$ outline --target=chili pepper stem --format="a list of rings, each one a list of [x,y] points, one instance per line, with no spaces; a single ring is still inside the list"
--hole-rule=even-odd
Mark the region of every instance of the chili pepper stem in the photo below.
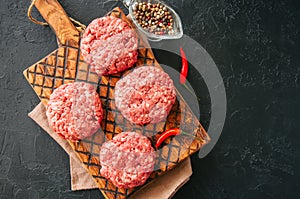
[[[197,96],[191,89],[191,87],[190,89],[186,83],[185,83],[183,84],[182,84],[196,99],[197,97],[198,102],[200,99],[201,98]]]
[[[181,134],[193,137],[196,137],[196,135],[191,134],[181,130]]]
[[[203,141],[200,137],[199,139],[195,133],[195,135],[188,133],[184,131],[181,131],[181,134],[186,135],[192,137],[197,140],[202,142]]]

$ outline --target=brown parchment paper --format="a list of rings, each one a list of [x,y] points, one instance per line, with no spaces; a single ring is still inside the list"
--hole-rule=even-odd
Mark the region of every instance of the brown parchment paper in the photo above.
[[[59,137],[51,128],[48,124],[44,105],[40,102],[28,115],[54,139],[66,152],[70,158],[70,166],[71,184],[71,188],[73,191],[78,190],[93,189],[98,187],[88,172],[83,166],[79,159],[74,152],[68,142]],[[142,199],[146,198],[159,199],[164,199],[171,198],[181,186],[185,184],[189,179],[192,173],[192,170],[189,157],[180,164],[174,169],[159,177],[155,179],[135,193],[129,198],[134,199]]]

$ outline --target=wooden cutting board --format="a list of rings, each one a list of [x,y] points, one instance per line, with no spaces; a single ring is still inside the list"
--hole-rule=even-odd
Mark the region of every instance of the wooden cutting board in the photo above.
[[[211,139],[209,137],[197,118],[190,109],[178,91],[177,92],[177,100],[167,118],[164,122],[142,126],[132,124],[124,118],[120,112],[116,109],[114,101],[114,87],[117,81],[124,75],[128,74],[132,69],[126,71],[121,73],[112,75],[99,77],[91,71],[89,65],[85,63],[80,52],[80,34],[72,23],[60,4],[55,0],[36,0],[35,5],[55,33],[62,45],[56,50],[24,71],[24,75],[44,105],[46,105],[53,90],[64,84],[76,81],[82,81],[94,84],[100,96],[104,113],[104,117],[101,123],[101,130],[89,138],[76,142],[69,142],[69,143],[80,159],[87,170],[93,177],[102,193],[107,198],[127,198],[141,187],[126,189],[119,189],[100,175],[99,153],[101,148],[102,143],[113,138],[117,134],[123,131],[134,131],[139,132],[149,137],[154,144],[159,134],[167,129],[179,126],[185,131],[196,135],[196,139],[189,136],[179,135],[172,139],[168,139],[165,144],[161,149],[156,151],[157,156],[155,167],[157,170],[153,172],[147,182],[148,184],[153,179],[167,171],[173,168],[179,163],[197,151]],[[143,65],[148,65],[160,67],[158,63],[155,59],[148,42],[139,35],[139,43],[138,60],[134,68]],[[119,8],[116,8],[107,14],[120,18],[135,28],[131,22]]]

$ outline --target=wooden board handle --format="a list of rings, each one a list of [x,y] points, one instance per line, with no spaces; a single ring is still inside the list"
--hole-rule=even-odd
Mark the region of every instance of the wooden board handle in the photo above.
[[[78,47],[78,43],[80,34],[73,24],[64,10],[60,4],[57,0],[36,0],[34,4],[40,13],[54,31],[61,44],[66,44],[68,41],[68,45],[75,46],[73,47]]]

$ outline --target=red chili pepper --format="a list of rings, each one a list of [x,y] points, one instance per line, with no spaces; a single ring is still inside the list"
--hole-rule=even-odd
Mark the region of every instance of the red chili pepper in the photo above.
[[[186,132],[185,132],[178,128],[173,128],[171,129],[170,129],[161,134],[159,138],[157,139],[156,144],[155,143],[156,148],[160,148],[159,147],[165,140],[171,136],[175,136],[181,134],[182,134],[194,137],[194,138],[198,139],[200,139],[195,136],[197,135],[190,134]],[[201,138],[200,141],[202,141]]]
[[[158,148],[168,137],[180,134],[180,129],[178,128],[173,128],[175,129],[170,129],[161,134],[161,135],[157,140],[156,144],[156,148]]]
[[[180,47],[180,51],[182,60],[182,66],[180,76],[180,83],[193,95],[199,100],[201,99],[190,89],[186,83],[186,78],[188,74],[188,62],[186,58],[185,52],[183,51],[182,47]]]
[[[180,51],[182,60],[182,66],[180,76],[180,82],[181,84],[185,84],[187,75],[188,73],[188,62],[186,58],[185,52],[183,51],[182,47],[180,47]]]

